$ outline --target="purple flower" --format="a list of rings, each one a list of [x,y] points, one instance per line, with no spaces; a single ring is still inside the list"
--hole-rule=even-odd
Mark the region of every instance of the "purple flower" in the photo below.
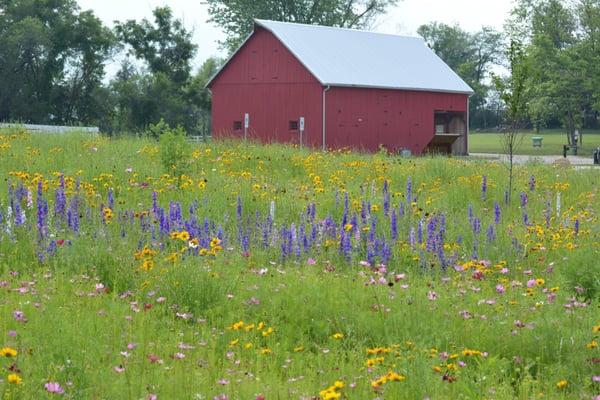
[[[521,208],[523,208],[527,205],[528,201],[528,197],[526,193],[525,192],[521,192],[520,195],[521,204]]]
[[[482,177],[482,183],[481,187],[482,195],[482,200],[484,200],[486,199],[488,186],[487,185],[487,177],[488,176],[484,175]]]
[[[494,207],[494,222],[497,226],[500,222],[501,218],[501,210],[500,206],[498,202],[495,202]]]
[[[27,318],[26,320],[24,313],[21,311],[17,310],[13,312],[13,316],[16,321],[21,322],[27,322]]]
[[[530,191],[534,191],[535,189],[536,183],[535,176],[531,175],[529,181],[529,187]]]

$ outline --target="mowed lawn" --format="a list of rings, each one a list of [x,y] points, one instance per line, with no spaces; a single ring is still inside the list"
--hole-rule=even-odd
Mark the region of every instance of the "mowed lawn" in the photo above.
[[[600,283],[597,264],[600,257],[599,191],[597,171],[545,165],[516,166],[514,192],[508,196],[506,168],[498,163],[446,157],[401,158],[380,153],[371,155],[342,151],[325,153],[279,145],[216,141],[189,146],[179,163],[184,175],[176,176],[160,161],[165,147],[155,140],[75,135],[34,135],[10,130],[0,133],[0,398],[5,399],[249,400],[558,399],[596,399],[600,392]]]
[[[516,151],[516,154],[531,155],[563,155],[563,145],[567,144],[567,137],[565,132],[561,130],[549,130],[538,133],[528,131],[523,133],[522,140]],[[469,152],[474,153],[503,153],[502,144],[502,134],[494,132],[483,132],[481,133],[472,131],[469,137]],[[596,148],[600,146],[600,130],[583,130],[583,143],[578,151],[578,155],[585,156],[591,156]],[[532,137],[538,136],[543,138],[542,147],[534,147],[532,143]]]

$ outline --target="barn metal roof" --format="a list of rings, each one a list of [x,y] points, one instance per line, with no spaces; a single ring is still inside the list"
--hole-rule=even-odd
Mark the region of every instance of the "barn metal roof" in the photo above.
[[[261,20],[255,20],[256,25],[265,28],[276,36],[323,85],[355,87],[364,87],[461,93],[472,94],[473,90],[442,60],[427,46],[422,38],[401,36],[349,29]]]

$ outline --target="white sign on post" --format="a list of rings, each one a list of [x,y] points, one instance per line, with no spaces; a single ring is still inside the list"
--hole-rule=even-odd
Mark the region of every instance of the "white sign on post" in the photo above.
[[[249,113],[245,113],[244,120],[244,140],[247,140],[247,133],[249,126],[250,118]]]
[[[300,139],[300,145],[302,148],[303,144],[303,135],[305,128],[305,119],[304,117],[300,117],[299,120]]]

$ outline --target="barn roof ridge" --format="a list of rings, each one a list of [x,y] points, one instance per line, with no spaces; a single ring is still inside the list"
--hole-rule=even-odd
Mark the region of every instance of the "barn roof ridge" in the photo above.
[[[365,34],[369,34],[387,36],[399,37],[409,39],[415,39],[421,41],[425,41],[422,37],[415,35],[402,35],[390,33],[371,31],[363,29],[348,27],[330,26],[314,24],[294,22],[288,22],[272,20],[262,19],[254,19],[255,23],[259,23],[260,26],[263,23],[268,23],[290,25],[295,25],[302,26],[319,29],[330,30],[337,30],[355,32],[359,32]]]
[[[275,36],[294,56],[323,86],[342,87],[369,88],[472,94],[473,90],[442,60],[428,47],[422,38],[414,36],[404,36],[354,29],[256,19],[254,31],[213,77],[207,82],[207,88],[255,33],[257,27],[263,28]]]

